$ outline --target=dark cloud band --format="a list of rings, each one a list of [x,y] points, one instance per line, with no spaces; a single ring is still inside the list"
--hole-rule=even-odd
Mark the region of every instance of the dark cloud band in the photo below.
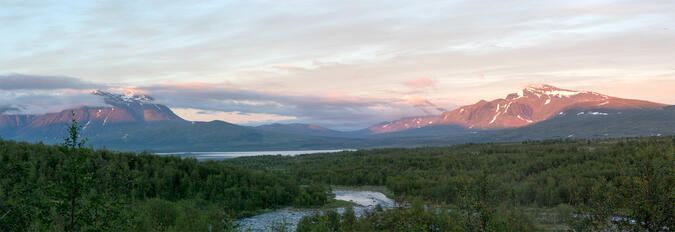
[[[39,90],[62,89],[83,89],[104,88],[106,87],[102,85],[84,81],[73,77],[57,76],[31,75],[19,74],[6,74],[4,75],[0,75],[0,90]]]

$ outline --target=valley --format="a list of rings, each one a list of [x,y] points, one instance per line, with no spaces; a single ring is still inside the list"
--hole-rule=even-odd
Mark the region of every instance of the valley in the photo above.
[[[68,196],[71,162],[82,162],[81,175],[92,177],[92,181],[79,186],[85,190],[77,197],[82,214],[76,224],[81,228],[109,228],[120,231],[133,230],[150,230],[181,231],[187,228],[220,228],[225,231],[236,231],[242,229],[285,231],[295,227],[299,231],[310,231],[322,228],[330,230],[385,231],[405,226],[412,230],[433,227],[449,230],[469,231],[473,228],[487,227],[497,230],[539,231],[594,230],[601,228],[673,228],[671,216],[674,202],[671,198],[674,174],[675,136],[584,140],[553,140],[411,148],[393,148],[296,155],[292,156],[274,155],[239,157],[220,161],[162,156],[146,153],[122,153],[105,150],[81,150],[85,160],[73,161],[67,151],[55,146],[0,141],[0,211],[6,213],[0,219],[0,229],[11,232],[57,225],[68,214],[50,215],[50,210],[65,210],[60,203],[49,200]],[[381,203],[382,211],[361,200],[387,202],[396,201],[404,207],[390,207],[390,203]],[[607,220],[619,217],[642,222],[633,224]],[[352,208],[356,216],[345,216],[346,208]],[[580,214],[594,217],[574,217]],[[645,208],[651,213],[645,216]]]
[[[0,232],[541,232],[675,232],[675,5],[675,1],[572,0],[558,1],[438,1],[329,1],[325,0],[185,1],[66,1],[0,0],[0,218]]]

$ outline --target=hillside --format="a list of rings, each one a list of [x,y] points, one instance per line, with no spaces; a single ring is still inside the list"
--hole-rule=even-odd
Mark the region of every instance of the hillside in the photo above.
[[[84,107],[41,115],[0,115],[0,137],[5,139],[52,144],[59,143],[72,115],[82,126],[82,133],[94,147],[133,151],[146,150],[160,152],[197,151],[232,151],[350,149],[384,147],[445,145],[472,142],[490,142],[536,140],[563,138],[601,138],[670,135],[675,134],[675,106],[665,107],[661,104],[613,97],[591,92],[565,90],[545,85],[526,88],[519,93],[489,102],[485,101],[444,113],[440,116],[416,117],[383,123],[367,129],[345,132],[333,130],[311,124],[273,124],[254,127],[242,126],[221,121],[203,122],[186,121],[175,114],[165,105],[153,103],[153,98],[146,95],[125,95],[96,91],[92,93],[103,97],[108,106]]]
[[[600,109],[611,110],[657,109],[667,106],[663,104],[640,100],[626,99],[604,95],[596,92],[571,90],[563,89],[548,85],[531,85],[515,93],[509,94],[506,98],[489,101],[481,100],[474,104],[460,107],[454,110],[445,112],[438,116],[416,117],[403,119],[374,126],[369,129],[375,133],[384,133],[431,126],[446,125],[454,125],[469,129],[477,129],[481,130],[511,128],[521,127],[547,120],[562,112],[570,110]]]

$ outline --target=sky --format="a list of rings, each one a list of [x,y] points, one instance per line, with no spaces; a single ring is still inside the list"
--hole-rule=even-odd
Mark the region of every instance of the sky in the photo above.
[[[396,1],[314,1],[292,0],[248,1],[122,1],[114,0],[64,1],[0,1],[0,114],[40,114],[85,105],[103,105],[103,101],[90,93],[94,88],[121,93],[149,94],[187,120],[200,121],[220,120],[247,125],[302,122],[340,130],[360,129],[377,123],[410,116],[433,115],[481,100],[502,98],[532,83],[544,83],[567,89],[594,91],[613,96],[675,104],[675,1],[568,1]]]

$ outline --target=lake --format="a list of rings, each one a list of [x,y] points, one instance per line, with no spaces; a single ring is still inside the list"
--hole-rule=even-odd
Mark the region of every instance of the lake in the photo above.
[[[346,151],[354,151],[354,149],[342,149],[338,150],[307,150],[285,151],[255,151],[233,152],[179,152],[157,153],[155,154],[162,156],[179,156],[183,158],[189,157],[191,158],[195,158],[200,161],[215,160],[221,160],[239,157],[255,156],[266,155],[275,155],[292,156],[305,154],[324,153],[332,153]]]

